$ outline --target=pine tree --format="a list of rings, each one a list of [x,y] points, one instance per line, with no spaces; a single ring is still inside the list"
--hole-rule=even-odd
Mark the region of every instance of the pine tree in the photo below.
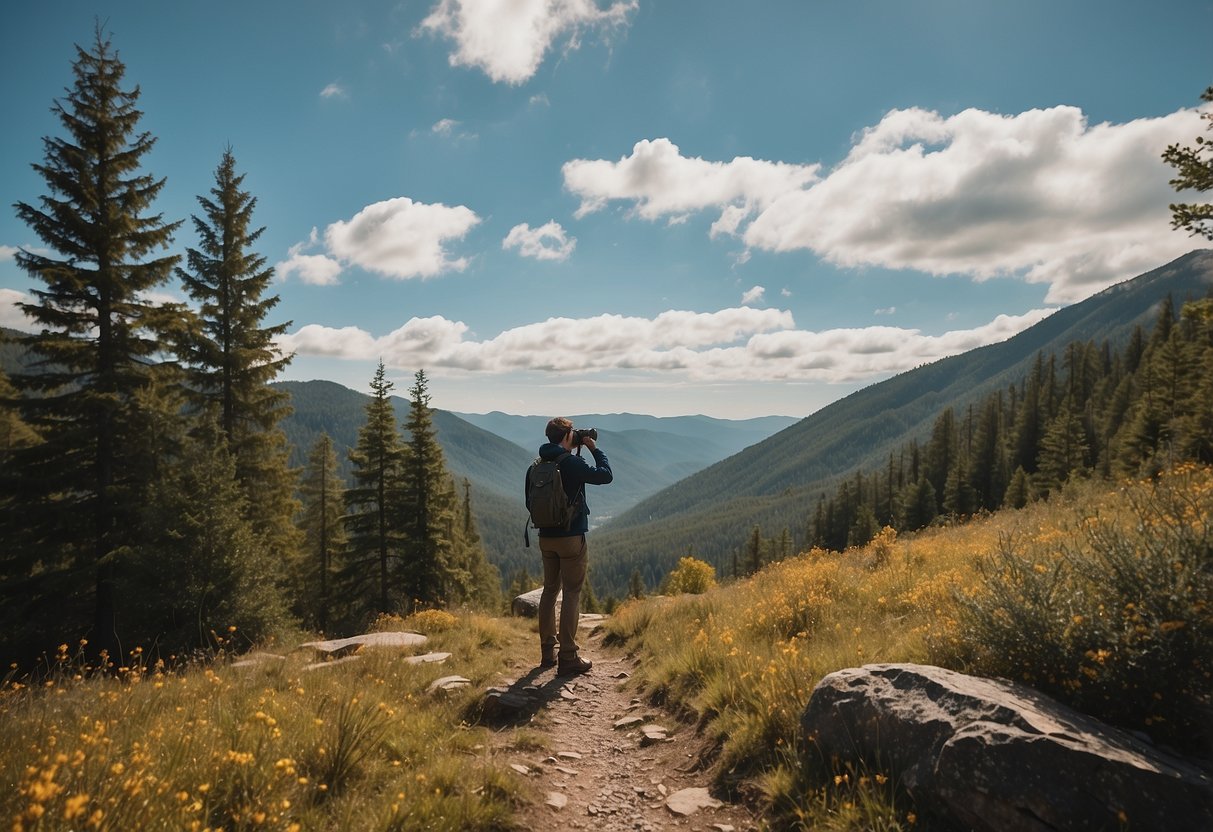
[[[1213,142],[1198,136],[1195,140],[1195,146],[1181,146],[1177,144],[1169,146],[1161,157],[1177,171],[1177,176],[1169,182],[1177,191],[1192,190],[1203,193],[1213,189]],[[1172,212],[1172,228],[1185,228],[1193,235],[1213,240],[1213,203],[1203,202],[1169,205]],[[1201,99],[1207,103],[1213,103],[1213,85],[1202,92]],[[1213,130],[1213,110],[1206,110],[1200,117],[1210,123],[1207,129]]]
[[[241,644],[255,643],[284,627],[290,618],[287,603],[278,586],[279,570],[248,521],[243,493],[235,475],[235,460],[216,421],[205,422],[195,436],[163,434],[157,443],[164,450],[181,441],[181,450],[172,465],[160,465],[151,485],[141,521],[147,532],[141,545],[137,547],[125,582],[140,593],[140,602],[125,616],[140,643],[157,644],[163,651],[216,646],[218,638],[229,639],[234,631]],[[180,408],[164,406],[161,413],[169,415]],[[165,405],[176,405],[170,397]]]
[[[403,541],[393,500],[400,493],[402,449],[390,395],[394,383],[386,379],[384,365],[380,361],[371,384],[372,397],[366,406],[366,422],[359,431],[356,447],[350,453],[353,483],[345,493],[346,507],[345,525],[348,537],[347,559],[343,573],[344,591],[357,612],[366,613],[367,592],[373,593],[375,600],[371,606],[379,612],[393,612],[393,592],[392,575],[401,556]]]
[[[264,320],[280,299],[268,291],[274,272],[252,248],[265,229],[251,227],[256,199],[242,188],[244,175],[236,173],[236,161],[229,146],[218,164],[210,197],[198,196],[203,216],[192,216],[200,247],[187,249],[188,270],[177,268],[176,274],[197,305],[200,322],[185,350],[191,384],[202,407],[216,406],[227,442],[236,461],[237,477],[245,492],[250,521],[284,574],[299,574],[300,537],[292,521],[299,507],[295,500],[296,474],[288,466],[289,446],[278,423],[289,413],[289,394],[268,386],[291,360],[278,349],[274,339],[285,332],[290,322],[266,326]]]
[[[1085,432],[1080,416],[1074,412],[1070,398],[1067,396],[1057,416],[1049,423],[1041,440],[1038,474],[1035,481],[1036,487],[1042,495],[1051,493],[1071,478],[1084,472],[1087,447]]]
[[[333,618],[330,613],[333,607],[332,591],[333,575],[340,570],[342,554],[346,544],[345,528],[342,519],[344,512],[344,483],[338,474],[337,461],[332,439],[323,432],[313,444],[300,486],[302,501],[301,524],[309,566],[305,571],[309,577],[300,595],[304,608],[301,612],[303,621],[327,633]]]
[[[1012,476],[1003,499],[1003,504],[1012,508],[1019,509],[1027,505],[1032,496],[1032,490],[1030,478],[1022,467],[1017,467]]]
[[[469,577],[467,585],[461,597],[456,600],[472,603],[482,609],[493,609],[501,603],[501,577],[498,568],[490,563],[477,528],[472,503],[470,479],[463,478],[464,495],[459,526],[455,539],[456,562],[460,570],[465,571]]]
[[[645,586],[644,581],[638,569],[633,569],[629,581],[628,597],[632,599],[640,599],[645,597]]]
[[[428,605],[437,604],[465,594],[469,576],[456,568],[452,535],[455,497],[445,465],[442,449],[437,440],[429,406],[428,380],[423,370],[417,370],[410,392],[410,410],[405,426],[409,438],[404,453],[401,484],[400,521],[406,540],[406,552],[401,572],[402,584],[411,603]]]
[[[33,302],[21,305],[39,332],[17,339],[40,359],[36,371],[13,376],[13,382],[23,394],[22,417],[45,441],[20,452],[14,466],[22,472],[18,509],[7,511],[34,550],[19,571],[5,573],[6,589],[19,585],[28,604],[43,596],[61,622],[63,636],[81,625],[80,606],[88,602],[72,587],[84,573],[92,572],[92,648],[118,651],[117,614],[129,600],[116,596],[116,573],[136,541],[137,518],[146,495],[135,474],[146,469],[140,437],[131,434],[136,392],[165,367],[157,357],[181,335],[183,310],[175,305],[156,306],[147,296],[168,279],[178,257],[162,254],[179,223],[167,223],[150,209],[165,182],[141,171],[142,161],[156,140],[139,129],[138,88],[124,89],[125,66],[99,25],[91,49],[76,48],[73,84],[53,107],[65,134],[44,139],[44,163],[32,165],[49,189],[37,206],[19,201],[15,211],[52,253],[21,250],[16,263],[45,288],[33,290]]]
[[[762,551],[763,551],[761,531],[759,525],[754,525],[752,529],[746,549],[746,564],[747,574],[753,574],[760,570],[762,566]]]

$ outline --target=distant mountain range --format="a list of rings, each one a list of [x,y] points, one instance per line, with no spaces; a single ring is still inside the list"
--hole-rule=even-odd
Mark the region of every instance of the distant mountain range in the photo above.
[[[1036,355],[1059,352],[1072,341],[1124,343],[1138,325],[1150,331],[1162,300],[1170,296],[1178,309],[1185,300],[1206,297],[1213,288],[1213,250],[1199,250],[1063,309],[1008,340],[924,365],[853,393],[768,438],[665,489],[612,520],[594,536],[595,577],[599,594],[624,592],[632,569],[639,569],[651,588],[689,550],[723,568],[757,523],[767,537],[778,535],[785,526],[800,540],[819,495],[855,469],[870,470],[885,463],[890,452],[911,438],[925,439],[934,420],[945,407],[962,408],[1025,377]]]

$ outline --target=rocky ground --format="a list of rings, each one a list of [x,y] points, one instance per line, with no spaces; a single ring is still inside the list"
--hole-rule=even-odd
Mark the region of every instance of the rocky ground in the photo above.
[[[669,829],[732,832],[757,829],[760,823],[744,806],[726,803],[710,794],[711,778],[703,762],[707,748],[692,726],[680,722],[669,713],[645,703],[629,680],[635,661],[602,644],[602,633],[582,630],[582,655],[595,663],[588,675],[558,678],[554,669],[537,668],[538,644],[533,664],[521,660],[514,669],[520,675],[489,692],[486,716],[502,725],[495,735],[496,754],[531,785],[532,802],[521,810],[521,827],[533,830],[593,829],[597,832],[628,832]]]

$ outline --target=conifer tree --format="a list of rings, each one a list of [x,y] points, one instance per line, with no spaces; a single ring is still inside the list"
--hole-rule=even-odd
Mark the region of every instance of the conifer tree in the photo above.
[[[1194,146],[1170,145],[1161,158],[1177,170],[1177,176],[1169,182],[1178,191],[1193,190],[1201,194],[1213,189],[1213,140],[1198,136]],[[1213,240],[1213,203],[1205,202],[1170,204],[1172,213],[1172,228],[1185,228],[1193,235]],[[1213,86],[1209,86],[1200,97],[1207,104],[1213,104]],[[1207,110],[1199,116],[1209,123],[1206,129],[1213,130],[1213,110]]]
[[[760,527],[755,524],[752,529],[746,549],[746,562],[747,574],[753,574],[759,571],[763,564],[762,558],[763,544]]]
[[[645,585],[639,569],[633,569],[629,581],[628,597],[632,599],[640,599],[645,597]]]
[[[6,583],[16,579],[27,604],[44,597],[66,636],[82,626],[81,607],[89,603],[78,578],[91,574],[92,648],[117,653],[117,613],[129,600],[116,596],[116,574],[133,545],[145,494],[135,474],[146,469],[140,437],[130,434],[137,392],[165,367],[159,356],[181,334],[183,309],[172,305],[156,306],[147,296],[167,280],[178,257],[164,253],[178,224],[166,222],[150,208],[165,183],[140,169],[156,139],[140,129],[139,88],[124,88],[125,66],[99,25],[91,49],[76,48],[73,83],[52,109],[64,130],[61,136],[44,138],[44,162],[33,166],[49,190],[36,205],[18,201],[15,211],[51,252],[18,251],[16,261],[42,288],[33,290],[33,302],[20,305],[39,331],[17,339],[39,359],[34,372],[14,375],[13,382],[22,393],[22,417],[45,441],[21,451],[16,466],[23,474],[17,493],[21,507],[4,513],[27,533],[32,555],[16,572],[5,572]]]
[[[442,449],[437,440],[429,406],[428,380],[423,370],[417,370],[410,392],[410,410],[405,426],[409,438],[404,450],[401,485],[400,522],[406,541],[406,551],[401,572],[402,585],[411,604],[431,605],[466,596],[471,575],[458,567],[453,537],[455,496],[445,465]]]
[[[300,597],[304,600],[303,621],[326,633],[331,625],[333,575],[341,569],[341,557],[346,544],[345,528],[342,519],[344,512],[344,483],[338,474],[337,461],[332,439],[323,432],[313,444],[301,482],[302,511],[301,524],[304,536],[304,549],[310,566],[306,571],[310,576]]]
[[[455,538],[456,563],[459,570],[468,574],[468,583],[461,596],[454,600],[469,602],[483,609],[493,609],[501,602],[500,589],[501,579],[499,570],[489,562],[476,525],[471,496],[471,482],[465,477],[463,481],[464,495],[459,526]]]
[[[205,420],[194,435],[164,431],[155,442],[163,452],[179,444],[173,464],[157,466],[143,511],[142,526],[147,530],[141,545],[136,548],[128,584],[142,590],[140,602],[125,617],[132,620],[133,637],[168,650],[216,646],[218,638],[228,639],[234,631],[241,644],[255,643],[283,627],[291,618],[278,584],[279,570],[248,521],[243,491],[236,478],[235,463],[216,419]],[[160,414],[167,417],[180,410],[177,402],[166,396]],[[163,418],[155,420],[161,425],[173,423]]]
[[[1037,489],[1042,495],[1053,492],[1069,479],[1085,470],[1085,459],[1088,448],[1083,424],[1079,415],[1075,413],[1069,396],[1067,395],[1058,414],[1048,425],[1041,440],[1038,475],[1035,482]]]
[[[343,573],[344,591],[357,612],[367,613],[367,592],[374,595],[373,608],[379,612],[391,612],[393,594],[392,573],[401,556],[403,542],[393,502],[401,487],[401,461],[403,453],[390,395],[394,383],[386,379],[384,366],[381,360],[371,383],[372,396],[366,407],[366,422],[359,431],[356,447],[349,454],[353,465],[352,484],[345,493],[346,509],[345,521],[348,538],[347,558]]]
[[[1003,499],[1003,504],[1012,508],[1019,509],[1024,507],[1031,499],[1032,492],[1030,479],[1022,467],[1017,467],[1012,476]]]
[[[300,574],[298,566],[300,539],[292,520],[298,508],[294,498],[296,475],[288,466],[289,446],[278,423],[289,413],[289,394],[268,386],[291,360],[278,349],[274,339],[285,332],[290,322],[267,326],[263,321],[280,300],[276,294],[267,294],[274,273],[264,257],[251,249],[265,230],[251,226],[256,199],[243,189],[244,175],[238,173],[231,147],[224,150],[209,197],[198,196],[203,216],[192,216],[200,247],[187,249],[188,270],[177,268],[176,274],[197,305],[200,323],[184,350],[192,387],[203,407],[215,407],[236,465],[238,480],[244,489],[250,521],[284,574]]]

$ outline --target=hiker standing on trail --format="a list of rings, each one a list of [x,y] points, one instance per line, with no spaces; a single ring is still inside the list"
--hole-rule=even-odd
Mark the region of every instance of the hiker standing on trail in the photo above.
[[[588,508],[585,497],[585,484],[603,485],[612,482],[613,475],[606,455],[596,447],[597,430],[575,430],[572,421],[562,416],[548,421],[545,431],[548,442],[540,447],[537,464],[554,461],[571,512],[565,527],[537,525],[543,564],[544,583],[538,613],[542,667],[557,666],[557,675],[572,675],[587,672],[593,663],[580,657],[576,640],[581,590],[586,576],[587,554]],[[526,498],[528,511],[532,510],[532,498],[535,493],[529,471]],[[558,628],[555,614],[556,596],[562,590],[564,595]],[[582,447],[589,450],[594,460],[593,466],[579,455]]]

